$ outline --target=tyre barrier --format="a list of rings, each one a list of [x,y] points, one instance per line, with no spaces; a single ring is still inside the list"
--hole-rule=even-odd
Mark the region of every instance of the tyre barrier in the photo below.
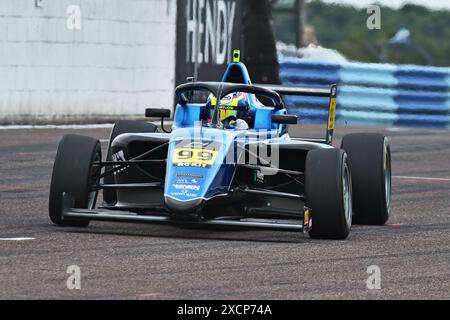
[[[409,65],[398,65],[349,62],[344,64],[322,63],[302,61],[300,58],[284,57],[280,59],[280,72],[283,85],[311,87],[327,87],[334,83],[338,83],[337,106],[337,123],[364,125],[379,125],[390,126],[399,125],[442,128],[450,128],[450,68]],[[327,107],[328,103],[327,98],[290,96],[285,98],[290,113],[298,115],[301,122],[313,123],[326,121],[328,112]]]

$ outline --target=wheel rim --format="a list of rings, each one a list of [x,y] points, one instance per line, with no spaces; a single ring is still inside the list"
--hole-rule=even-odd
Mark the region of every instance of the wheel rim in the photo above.
[[[384,166],[383,164],[384,170],[385,190],[386,207],[389,212],[391,201],[391,175],[390,154],[387,139],[385,139],[384,142]]]
[[[352,223],[352,215],[353,213],[352,208],[351,187],[351,183],[350,172],[347,163],[347,161],[345,161],[342,178],[343,190],[343,201],[345,217],[348,227],[350,227]]]

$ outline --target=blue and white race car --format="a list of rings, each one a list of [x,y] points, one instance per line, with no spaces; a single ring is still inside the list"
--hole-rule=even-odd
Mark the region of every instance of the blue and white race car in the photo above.
[[[58,225],[86,227],[91,220],[152,223],[203,226],[253,228],[305,232],[313,238],[332,239],[346,239],[353,223],[383,225],[388,219],[391,200],[391,173],[389,141],[381,134],[365,133],[349,134],[344,137],[340,148],[333,147],[332,142],[336,109],[336,86],[326,89],[252,85],[247,69],[239,60],[239,55],[236,51],[234,59],[228,66],[221,82],[189,82],[175,88],[177,103],[170,132],[164,126],[163,119],[171,116],[168,109],[146,109],[147,117],[161,117],[161,128],[149,122],[123,120],[116,123],[111,133],[106,159],[102,159],[100,143],[97,139],[78,135],[67,135],[60,141],[54,165],[50,190],[49,211],[51,221]],[[324,139],[290,138],[287,126],[297,124],[297,117],[288,114],[282,98],[285,94],[329,97],[329,113]],[[103,201],[97,205],[97,196],[102,191]]]

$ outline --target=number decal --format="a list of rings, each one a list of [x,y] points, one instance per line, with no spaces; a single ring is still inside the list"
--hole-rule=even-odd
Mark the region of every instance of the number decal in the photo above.
[[[193,156],[193,152],[191,150],[183,149],[177,149],[176,156],[177,154],[178,159],[183,160],[188,160],[192,158]]]
[[[206,151],[204,150],[197,153],[197,158],[201,161],[210,161],[213,157],[214,156],[212,151]]]
[[[176,148],[174,154],[173,160],[173,164],[179,166],[190,166],[209,167],[213,164],[215,159],[217,155],[217,151],[215,150],[200,149],[186,148]]]

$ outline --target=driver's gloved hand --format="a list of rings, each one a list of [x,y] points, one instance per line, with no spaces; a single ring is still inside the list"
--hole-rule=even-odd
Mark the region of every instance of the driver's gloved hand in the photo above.
[[[233,129],[234,127],[234,125],[233,125],[236,119],[236,117],[232,116],[230,116],[228,117],[222,121],[223,127],[226,129]]]
[[[230,126],[234,127],[237,130],[244,130],[249,129],[249,127],[246,121],[242,119],[235,119],[237,120],[232,120],[229,122]]]

